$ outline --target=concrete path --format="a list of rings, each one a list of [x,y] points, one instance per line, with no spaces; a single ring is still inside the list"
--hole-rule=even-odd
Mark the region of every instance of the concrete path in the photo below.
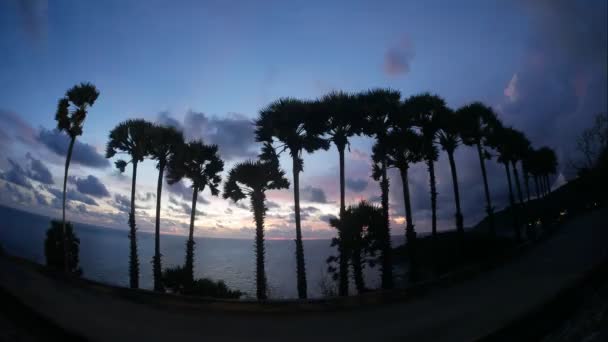
[[[560,290],[568,286],[608,256],[608,209],[602,209],[578,218],[562,226],[559,233],[499,268],[454,285],[402,303],[355,309],[350,311],[287,313],[243,313],[170,309],[137,302],[85,287],[67,287],[63,284],[27,267],[0,258],[0,286],[32,308],[69,330],[92,340],[107,341],[251,341],[305,341],[310,342],[333,341],[471,341],[486,335],[548,300]]]

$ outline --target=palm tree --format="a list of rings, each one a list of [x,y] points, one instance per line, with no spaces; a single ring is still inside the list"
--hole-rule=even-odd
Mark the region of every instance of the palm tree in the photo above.
[[[511,160],[510,160],[515,181],[519,201],[520,213],[523,217],[524,222],[528,222],[528,215],[525,207],[524,198],[519,176],[517,165],[518,162],[523,162],[529,149],[530,149],[531,144],[523,132],[513,129],[512,129],[510,141],[511,147]],[[528,238],[530,238],[530,230],[526,230]]]
[[[357,97],[351,94],[339,91],[335,91],[323,96],[320,101],[316,103],[317,114],[320,114],[317,120],[326,123],[325,131],[329,141],[333,142],[337,149],[339,154],[340,196],[340,216],[341,218],[345,210],[345,149],[349,144],[348,139],[353,136],[361,133],[364,125],[364,116]],[[346,253],[339,253],[340,257],[340,271],[339,294],[342,296],[348,295],[348,286],[347,274],[348,262],[344,257]],[[338,249],[344,248],[342,245],[338,245]]]
[[[547,194],[551,193],[551,187],[549,177],[549,175],[555,174],[557,170],[557,158],[555,152],[551,148],[547,147],[543,147],[538,150],[539,171],[541,175],[541,180],[545,189],[545,193]]]
[[[412,122],[410,118],[402,115],[393,115],[392,120],[394,127],[386,137],[386,145],[387,167],[392,168],[397,168],[400,172],[402,182],[405,210],[407,250],[410,263],[409,277],[410,281],[414,281],[418,279],[418,270],[416,256],[416,234],[414,227],[409,188],[408,172],[410,165],[422,161],[424,157],[424,143],[423,138],[412,130]]]
[[[176,153],[183,148],[184,142],[184,138],[182,133],[172,127],[160,126],[154,126],[150,140],[151,144],[149,149],[150,157],[157,161],[158,177],[156,199],[155,241],[155,252],[153,260],[154,290],[160,292],[164,291],[162,283],[162,272],[160,248],[160,219],[161,199],[164,171],[171,157]]]
[[[456,211],[455,217],[456,221],[457,232],[459,236],[461,250],[463,246],[464,236],[464,230],[463,217],[461,208],[459,186],[458,181],[457,170],[454,157],[455,150],[462,142],[460,135],[462,128],[462,121],[459,114],[446,107],[439,117],[439,122],[438,141],[443,150],[447,153],[449,161],[452,179]]]
[[[391,252],[389,209],[389,181],[387,173],[387,167],[386,144],[385,140],[387,133],[390,129],[389,113],[396,113],[399,109],[401,92],[389,89],[374,89],[360,94],[360,102],[364,109],[365,119],[364,134],[375,137],[376,142],[373,147],[372,160],[373,169],[372,174],[374,180],[379,181],[381,193],[381,204],[384,221],[380,240],[381,242],[380,252],[381,250],[381,285],[383,289],[389,289],[393,288],[393,278]]]
[[[106,158],[111,158],[117,154],[124,154],[130,157],[130,161],[119,160],[115,162],[116,167],[123,173],[126,167],[129,162],[132,164],[132,177],[130,210],[128,223],[130,228],[129,236],[130,242],[130,255],[129,264],[130,288],[139,288],[139,266],[137,246],[135,215],[135,203],[136,185],[137,169],[138,163],[143,161],[149,155],[150,147],[150,138],[153,134],[154,128],[153,124],[144,120],[138,119],[134,120],[128,120],[119,124],[110,132],[109,141],[106,147]]]
[[[530,184],[530,177],[532,169],[534,150],[530,145],[522,156],[521,163],[524,179],[526,190],[526,195],[528,203],[531,199]]]
[[[57,124],[57,129],[66,133],[70,138],[65,164],[64,173],[62,209],[62,233],[64,237],[64,271],[68,272],[69,268],[68,261],[68,251],[67,246],[71,243],[67,240],[65,215],[66,209],[66,191],[68,175],[68,171],[75,142],[77,137],[83,134],[83,125],[89,109],[95,102],[99,95],[97,88],[92,83],[80,83],[66,91],[65,96],[59,100],[55,117]]]
[[[280,169],[278,158],[272,147],[268,144],[264,146],[266,157],[261,161],[247,161],[240,163],[233,167],[229,173],[227,182],[224,185],[223,197],[237,202],[249,196],[256,226],[256,238],[255,242],[257,299],[267,299],[265,266],[264,227],[264,219],[268,208],[265,206],[266,190],[279,189],[287,189],[289,186],[289,182],[285,177],[284,171]]]
[[[432,225],[432,237],[435,242],[437,233],[437,218],[436,211],[437,200],[436,181],[434,163],[437,161],[439,153],[435,144],[436,142],[437,134],[440,129],[439,119],[442,113],[446,111],[446,105],[444,100],[438,96],[426,93],[409,97],[403,104],[405,112],[412,116],[416,126],[420,128],[424,142],[424,157],[429,173],[429,179],[431,203]]]
[[[302,299],[307,298],[306,272],[300,218],[299,175],[303,170],[303,160],[302,155],[303,151],[311,153],[319,149],[327,150],[329,146],[328,142],[320,137],[323,132],[323,125],[317,120],[310,120],[311,103],[291,98],[281,98],[271,104],[260,112],[259,116],[255,123],[256,127],[256,141],[273,144],[276,139],[280,144],[280,152],[288,151],[292,159],[296,236],[296,259],[298,296]]]
[[[463,121],[463,128],[461,135],[464,144],[470,146],[475,145],[478,153],[482,173],[486,203],[486,211],[488,218],[490,232],[492,236],[496,236],[494,217],[494,211],[492,206],[484,160],[489,158],[489,153],[484,152],[484,146],[486,139],[493,127],[497,119],[495,114],[491,108],[479,102],[474,102],[459,109],[458,112]]]
[[[186,282],[186,286],[191,287],[194,281],[194,243],[193,235],[196,212],[196,208],[198,193],[204,191],[205,187],[209,188],[212,196],[219,196],[219,191],[218,187],[221,181],[220,173],[223,171],[224,163],[218,156],[218,145],[205,145],[201,140],[196,140],[183,145],[182,149],[173,155],[169,162],[169,166],[167,178],[169,184],[173,184],[179,181],[184,177],[188,178],[192,183],[192,190],[193,188],[189,234],[186,246],[185,270]]]

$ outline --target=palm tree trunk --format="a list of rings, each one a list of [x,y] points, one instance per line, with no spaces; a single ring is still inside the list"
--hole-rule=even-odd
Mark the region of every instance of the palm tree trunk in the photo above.
[[[352,259],[353,273],[355,285],[356,289],[359,294],[365,292],[365,286],[362,269],[363,269],[362,263],[361,252],[361,248],[355,248],[352,252]]]
[[[307,299],[307,288],[306,275],[303,244],[301,231],[300,214],[299,187],[299,177],[298,154],[292,153],[293,157],[292,159],[293,163],[294,199],[296,232],[296,255],[297,277],[298,297],[301,299]]]
[[[508,163],[505,160],[504,164],[507,176],[509,192],[510,210],[513,219],[513,223],[514,235],[517,242],[521,241],[521,233],[519,227],[518,216],[516,210],[516,204],[514,198],[511,179],[510,171]]]
[[[540,190],[538,176],[536,175],[534,175],[535,186],[536,194],[536,199],[539,199],[540,197]]]
[[[494,220],[493,209],[489,189],[486,170],[484,158],[482,150],[481,143],[477,143],[477,149],[481,167],[483,180],[484,184],[484,188],[486,203],[486,212],[488,217],[488,221],[490,233],[494,238],[496,236],[496,232]]]
[[[408,255],[410,263],[409,276],[409,281],[417,281],[418,277],[418,270],[416,256],[416,233],[414,229],[413,219],[410,199],[408,175],[408,167],[406,166],[400,168],[400,173],[402,182],[406,219],[406,239]]]
[[[264,204],[265,196],[263,192],[258,192],[254,191],[251,195],[251,204],[254,215],[254,219],[256,224],[256,238],[255,242],[256,264],[256,294],[258,299],[261,300],[267,299],[267,288],[265,269],[265,258],[264,235],[264,226],[265,206]]]
[[[545,174],[546,184],[547,194],[550,194],[551,192],[551,184],[548,173],[546,176]]]
[[[339,252],[339,296],[348,296],[348,261],[349,257],[345,250],[343,237],[339,236],[339,246],[338,244]],[[340,187],[340,224],[343,224],[345,208],[345,186],[344,163],[344,147],[337,145],[337,147],[339,154]],[[339,234],[340,236],[343,229],[339,229]]]
[[[437,232],[437,217],[436,213],[437,207],[437,201],[436,182],[434,166],[434,162],[432,159],[428,159],[427,164],[429,175],[429,180],[431,199],[432,223],[432,237],[434,242],[436,240]]]
[[[452,178],[454,195],[456,208],[456,215],[455,213],[456,220],[456,224],[457,230],[462,248],[462,243],[464,239],[464,233],[463,218],[461,210],[460,198],[459,191],[459,187],[457,173],[453,152],[448,152],[448,155],[451,172]]]
[[[190,289],[194,281],[194,268],[193,264],[194,256],[194,247],[195,243],[193,239],[194,224],[195,222],[196,208],[198,193],[199,189],[195,186],[193,186],[193,190],[191,210],[191,216],[190,221],[189,234],[188,239],[186,245],[186,253],[185,268],[186,282],[185,286]]]
[[[162,161],[159,165],[159,173],[158,178],[156,200],[157,198],[156,209],[155,232],[155,254],[153,258],[153,266],[154,286],[154,290],[158,292],[165,292],[162,283],[162,268],[161,264],[160,243],[160,220],[161,198],[163,182],[163,177],[165,165]]]
[[[75,138],[71,138],[69,145],[67,154],[66,159],[64,173],[63,191],[62,210],[62,232],[63,238],[64,266],[64,270],[67,274],[69,271],[69,255],[68,257],[69,246],[71,245],[71,241],[68,241],[66,230],[66,221],[65,217],[66,209],[66,204],[67,182],[69,165],[70,165],[73,148],[75,142]]]
[[[393,282],[392,257],[392,251],[390,233],[389,208],[389,181],[387,173],[387,164],[386,159],[383,159],[381,165],[381,179],[380,183],[381,193],[381,204],[384,217],[384,222],[382,242],[381,259],[381,285],[383,289],[391,289],[394,287]]]
[[[518,170],[515,161],[512,161],[512,170],[514,175],[517,193],[518,194],[520,219],[523,221],[525,226],[527,227],[528,217],[527,216],[524,200],[523,194],[520,183]],[[527,236],[529,239],[530,237],[530,231],[526,229],[525,228]]]
[[[136,187],[137,167],[138,163],[136,159],[132,161],[133,167],[132,183],[131,194],[131,205],[129,217],[129,224],[130,230],[129,234],[130,246],[130,261],[129,265],[130,283],[130,288],[139,288],[139,267],[136,232],[135,211],[135,199]]]

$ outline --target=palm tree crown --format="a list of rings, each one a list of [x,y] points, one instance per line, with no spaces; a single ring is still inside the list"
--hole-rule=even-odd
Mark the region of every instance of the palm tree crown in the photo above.
[[[88,108],[93,105],[99,96],[99,92],[93,84],[89,83],[80,83],[67,91],[64,97],[59,100],[58,106],[55,118],[57,122],[57,130],[64,131],[73,139],[78,136],[82,135],[84,121],[86,117]]]

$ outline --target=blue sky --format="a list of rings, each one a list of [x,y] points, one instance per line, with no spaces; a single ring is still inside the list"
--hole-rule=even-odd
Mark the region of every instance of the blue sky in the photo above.
[[[108,131],[123,119],[138,117],[156,121],[171,117],[182,123],[198,122],[202,131],[191,134],[209,140],[203,133],[226,144],[224,151],[229,151],[230,138],[212,133],[219,127],[242,128],[262,107],[282,96],[314,99],[333,89],[359,91],[375,87],[389,87],[400,90],[404,97],[423,91],[437,92],[454,108],[478,99],[494,107],[505,122],[527,132],[535,145],[552,145],[563,160],[572,158],[572,147],[562,142],[574,138],[596,112],[606,111],[606,3],[602,1],[336,1],[102,1],[80,1],[8,0],[0,4],[0,100],[1,130],[10,142],[0,153],[0,169],[3,173],[0,202],[55,216],[52,193],[30,178],[34,191],[6,181],[15,161],[26,173],[34,159],[42,161],[53,174],[55,188],[61,184],[61,157],[40,140],[40,132],[54,128],[56,102],[70,86],[85,80],[94,83],[102,93],[89,114],[81,141],[103,153]],[[336,213],[337,153],[332,150],[307,157],[302,186],[322,189],[328,203],[310,202],[311,211],[305,232],[310,237],[327,237],[333,234],[321,217]],[[129,183],[112,168],[76,164],[70,172],[77,178],[96,177],[111,193],[99,198],[95,206],[73,201],[80,210],[74,219],[126,229],[124,213],[116,210],[117,196],[128,195]],[[198,235],[248,237],[252,224],[249,212],[215,198],[201,208]],[[354,180],[367,180],[367,187],[348,192],[350,202],[378,195],[377,185],[369,179],[369,139],[355,139],[347,160],[347,175]],[[291,238],[290,191],[270,195],[277,204],[269,224],[270,237]],[[414,176],[420,230],[427,230],[426,176],[422,167]],[[470,151],[460,149],[461,182],[475,184],[478,175]],[[138,190],[143,194],[154,191],[156,172],[151,161],[140,172]],[[452,207],[449,181],[440,174],[440,196],[444,196],[444,227],[451,227]],[[483,206],[473,194],[466,224],[474,224]],[[401,216],[400,182],[394,177],[391,200],[395,203],[395,217]],[[183,217],[167,218],[167,232],[183,234]],[[504,184],[502,177],[493,183],[499,204],[503,200]],[[150,211],[142,210],[141,229],[150,228]],[[45,197],[49,205],[32,205],[38,192]],[[226,168],[246,155],[231,156]],[[163,207],[170,207],[170,192],[163,197]],[[32,135],[30,144],[15,136]],[[23,122],[21,131],[14,127],[17,118]],[[395,223],[393,233],[399,234],[401,227]],[[76,178],[70,185],[78,193]]]

